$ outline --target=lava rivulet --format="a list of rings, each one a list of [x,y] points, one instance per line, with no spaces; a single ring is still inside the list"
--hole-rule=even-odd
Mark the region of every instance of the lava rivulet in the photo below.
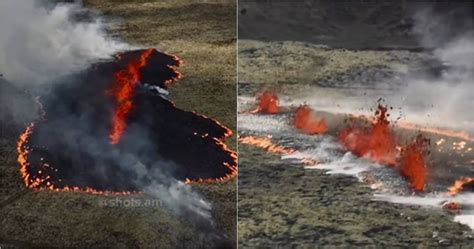
[[[296,111],[293,117],[293,123],[294,127],[306,134],[321,134],[327,132],[327,125],[325,119],[317,119],[313,110],[307,105],[301,105]]]
[[[253,145],[263,149],[269,152],[280,154],[290,154],[294,152],[296,150],[282,146],[272,143],[271,139],[268,137],[243,136],[242,136],[238,136],[238,143]]]

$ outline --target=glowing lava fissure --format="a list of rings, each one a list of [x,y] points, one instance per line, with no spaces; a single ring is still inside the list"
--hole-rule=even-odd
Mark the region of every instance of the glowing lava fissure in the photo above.
[[[130,62],[129,63],[126,68],[114,73],[115,82],[110,92],[113,96],[117,104],[117,106],[114,112],[112,120],[112,126],[109,137],[112,144],[117,144],[123,133],[126,127],[126,120],[133,106],[132,98],[136,87],[139,83],[140,78],[140,74],[139,70],[145,66],[149,57],[153,51],[151,48],[144,51],[139,58]]]
[[[293,117],[293,123],[294,127],[306,134],[322,134],[326,132],[328,128],[325,119],[317,119],[313,110],[307,105],[300,105],[296,111]]]
[[[175,69],[182,63],[177,57],[168,55],[153,49],[122,52],[112,61],[104,61],[93,65],[87,70],[70,76],[64,84],[55,84],[49,94],[41,97],[42,109],[45,116],[27,127],[17,140],[17,149],[21,175],[26,186],[33,189],[59,191],[80,191],[96,194],[122,195],[141,192],[147,183],[166,178],[181,179],[187,183],[193,182],[212,183],[225,181],[237,176],[237,154],[225,145],[224,140],[231,135],[232,131],[215,120],[198,114],[177,108],[162,89],[167,89],[172,82],[182,77]],[[123,114],[124,129],[111,129],[110,117],[118,117],[117,113]],[[111,139],[111,134],[120,134],[116,144]],[[137,171],[135,164],[144,166],[143,170]],[[127,78],[124,82],[118,83],[117,78]],[[111,131],[122,131],[117,133]]]

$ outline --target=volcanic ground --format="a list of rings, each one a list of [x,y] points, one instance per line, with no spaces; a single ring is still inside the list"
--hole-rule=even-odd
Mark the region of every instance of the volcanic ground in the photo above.
[[[472,134],[461,130],[438,129],[433,123],[414,125],[423,118],[407,114],[407,107],[379,98],[384,96],[390,98],[396,89],[403,86],[408,76],[414,73],[438,77],[444,66],[435,60],[429,50],[418,46],[410,30],[413,23],[403,10],[404,6],[395,3],[363,4],[327,4],[301,1],[299,9],[282,3],[267,4],[243,1],[239,6],[239,35],[245,39],[239,40],[239,142],[239,246],[244,247],[300,247],[325,246],[342,248],[361,247],[368,248],[391,247],[438,247],[449,246],[470,248],[474,242],[472,229],[466,225],[472,218],[472,189],[466,184],[462,192],[452,196],[450,189],[458,179],[472,176]],[[396,158],[395,166],[388,166],[392,161],[375,163],[369,159],[357,156],[357,151],[351,151],[340,140],[341,131],[373,117],[379,103],[388,107],[390,129],[402,155],[418,161],[417,153],[422,156],[426,167],[426,181],[423,190],[416,191],[414,182],[403,168],[404,160]],[[279,108],[266,103],[267,107],[256,109],[262,96],[269,92],[279,95]],[[314,111],[315,120],[305,125],[294,120],[304,112],[303,104]],[[414,154],[405,152],[420,134],[430,141]],[[394,11],[385,14],[386,7]],[[325,126],[320,125],[321,120],[325,121]]]
[[[118,102],[117,90],[113,88],[114,73],[123,69],[145,51],[129,51],[112,60],[99,62],[73,79],[68,86],[50,87],[50,91],[67,95],[71,100],[64,102],[44,96],[37,99],[33,89],[19,89],[0,78],[2,93],[15,97],[15,106],[25,106],[11,120],[22,118],[22,123],[1,123],[1,186],[2,200],[0,207],[2,227],[0,237],[2,245],[18,248],[35,247],[147,247],[151,245],[163,248],[190,248],[210,246],[204,231],[199,231],[187,220],[162,207],[130,208],[122,206],[104,206],[103,203],[139,200],[143,202],[153,200],[151,196],[140,194],[117,196],[115,191],[141,191],[135,182],[126,180],[135,177],[123,169],[96,167],[103,164],[91,159],[83,149],[67,147],[67,139],[83,139],[84,146],[96,146],[106,153],[97,157],[107,161],[109,152],[121,150],[133,154],[139,149],[124,145],[139,137],[144,146],[159,137],[165,144],[150,147],[141,156],[162,162],[154,167],[169,167],[171,178],[194,180],[219,178],[227,173],[226,167],[219,173],[196,167],[200,159],[190,162],[188,157],[178,156],[178,151],[204,158],[214,151],[225,149],[224,140],[235,128],[235,21],[235,3],[230,1],[205,4],[183,1],[156,2],[134,1],[121,2],[111,1],[84,1],[86,6],[105,12],[111,33],[141,47],[157,47],[169,54],[178,54],[184,65],[173,56],[153,51],[150,59],[155,67],[146,67],[141,70],[141,83],[136,86],[133,98]],[[212,214],[216,227],[223,232],[228,245],[235,245],[236,181],[230,180],[222,183],[192,185],[213,205]],[[58,193],[54,191],[33,191],[27,188],[20,174],[15,145],[20,135],[27,133],[21,151],[28,150],[29,173],[44,180],[37,170],[45,166],[41,159],[56,170],[46,171],[57,189],[70,190],[74,187],[95,189],[95,195],[83,192],[69,191]],[[131,101],[135,109],[127,113],[126,122],[113,122],[114,115]],[[169,79],[180,78],[176,73],[178,64],[183,77],[167,90]],[[159,115],[144,114],[144,110],[161,113],[169,120],[161,123]],[[72,117],[66,128],[62,126],[60,115]],[[235,134],[225,144],[235,151]],[[223,153],[221,160],[235,160],[227,153]],[[35,187],[48,188],[48,179]],[[82,136],[71,131],[85,128]],[[81,122],[80,111],[83,117],[93,123]],[[115,192],[104,196],[102,190]],[[123,133],[119,132],[123,123],[126,127]],[[150,134],[143,134],[144,130],[155,131]],[[61,142],[55,146],[52,137]],[[44,147],[39,141],[45,142],[49,148]],[[121,134],[117,140],[113,134]],[[95,172],[94,167],[103,173]]]

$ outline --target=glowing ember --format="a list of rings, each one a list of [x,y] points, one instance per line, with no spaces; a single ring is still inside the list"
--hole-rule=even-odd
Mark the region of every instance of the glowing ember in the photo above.
[[[251,111],[251,113],[256,113],[261,112],[259,113],[275,114],[279,112],[278,101],[278,96],[274,93],[270,91],[264,91],[258,98],[259,105],[258,106],[255,110]]]
[[[463,178],[456,180],[454,184],[448,188],[448,193],[451,195],[455,195],[457,194],[465,188],[465,186],[469,185],[470,184],[474,184],[474,177],[463,177]]]
[[[301,105],[296,111],[293,118],[293,125],[304,133],[309,134],[321,134],[327,132],[327,125],[325,119],[319,119],[321,120],[316,119],[314,111],[307,105]]]
[[[248,136],[244,137],[238,136],[238,141],[243,144],[247,144],[256,146],[265,150],[269,152],[280,154],[290,154],[294,152],[294,150],[293,149],[282,146],[272,143],[270,137],[260,137]]]
[[[400,169],[403,176],[407,177],[410,182],[411,187],[416,191],[420,191],[424,190],[425,184],[425,180],[427,172],[424,156],[427,144],[429,143],[429,140],[425,139],[420,135],[418,135],[413,143],[402,149],[401,158],[401,162]]]
[[[389,126],[389,122],[387,119],[387,108],[379,104],[378,109],[375,113],[375,119],[370,127],[350,127],[341,131],[338,138],[341,143],[349,150],[356,155],[361,157],[365,157],[382,164],[391,165],[395,165],[396,161],[396,157],[398,152],[396,146],[395,139]]]
[[[126,127],[126,120],[133,106],[132,99],[135,87],[139,84],[140,76],[139,70],[145,66],[148,58],[154,50],[152,49],[146,49],[137,60],[132,60],[127,66],[127,68],[114,73],[115,83],[110,91],[114,98],[117,104],[117,106],[113,114],[111,131],[109,135],[110,143],[114,145],[118,143]]]

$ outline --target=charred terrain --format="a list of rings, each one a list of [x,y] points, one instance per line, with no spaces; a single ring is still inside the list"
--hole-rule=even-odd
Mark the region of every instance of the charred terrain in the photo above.
[[[466,127],[457,127],[465,133],[430,129],[438,126],[430,122],[417,126],[409,125],[418,118],[411,113],[413,106],[384,100],[379,97],[396,95],[398,90],[414,82],[413,75],[435,81],[451,66],[436,58],[434,48],[421,41],[417,29],[416,12],[428,6],[436,11],[445,10],[447,20],[452,20],[452,13],[456,13],[454,28],[448,29],[453,37],[472,28],[472,12],[462,10],[472,8],[472,3],[457,4],[447,1],[429,5],[428,1],[411,4],[406,1],[394,2],[300,1],[296,3],[241,1],[239,8],[239,121],[239,193],[238,206],[239,246],[243,248],[270,247],[312,247],[316,245],[341,248],[442,247],[469,248],[474,244],[474,234],[469,226],[452,221],[461,211],[472,215],[472,204],[443,203],[443,198],[437,199],[426,207],[429,196],[447,192],[449,187],[459,178],[474,176],[472,165],[472,127],[465,121]],[[370,145],[374,140],[362,138],[363,129],[353,128],[377,110],[377,103],[388,107],[389,119],[372,123],[373,134],[391,134],[388,139],[378,141],[368,157],[380,164],[374,165],[369,161],[357,159],[365,153],[360,144]],[[393,199],[375,198],[380,194],[419,197],[419,206],[415,202],[397,203]],[[463,190],[467,199],[472,197],[469,186],[465,185]],[[437,108],[433,107],[428,113],[435,117]],[[432,106],[444,106],[439,98]],[[312,115],[307,114],[310,109],[316,109]],[[461,151],[455,146],[463,143]]]
[[[17,112],[2,111],[0,158],[1,176],[0,201],[0,245],[15,248],[44,247],[111,248],[205,248],[217,246],[233,247],[236,240],[236,181],[232,179],[235,175],[236,126],[235,115],[235,3],[231,1],[218,1],[207,3],[196,3],[192,1],[84,1],[85,7],[105,15],[109,33],[139,47],[160,49],[134,49],[118,54],[114,59],[98,62],[73,76],[69,75],[69,84],[46,85],[48,93],[38,99],[34,90],[14,85],[0,77],[1,99],[10,101],[4,104],[20,107]],[[210,228],[207,223],[201,224],[162,205],[134,207],[109,204],[131,199],[152,203],[156,198],[143,192],[143,182],[152,184],[157,178],[160,182],[170,178],[187,182],[212,205],[211,217],[216,228]],[[145,159],[147,165],[142,176],[122,165],[133,163],[133,157]],[[132,94],[120,84],[122,76],[131,82],[137,71],[141,84],[132,86]],[[82,141],[82,146],[71,146],[70,140]],[[117,151],[129,157],[117,160]],[[211,238],[207,233],[217,232],[219,238]]]

